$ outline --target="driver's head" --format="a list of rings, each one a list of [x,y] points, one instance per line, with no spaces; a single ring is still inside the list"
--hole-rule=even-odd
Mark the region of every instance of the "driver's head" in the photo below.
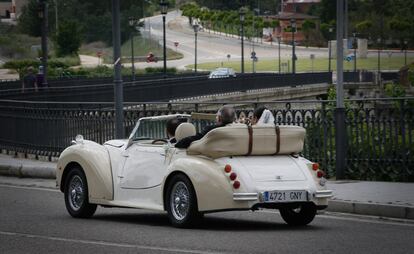
[[[224,125],[232,123],[236,120],[236,114],[234,108],[230,106],[226,105],[224,106],[222,106],[218,111],[216,116],[216,120],[217,124],[222,124]]]
[[[168,137],[170,138],[175,136],[175,132],[177,128],[182,122],[177,118],[171,118],[173,119],[169,119],[166,123],[166,129]]]

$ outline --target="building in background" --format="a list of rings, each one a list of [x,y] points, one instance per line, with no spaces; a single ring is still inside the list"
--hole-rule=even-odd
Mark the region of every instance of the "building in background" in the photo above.
[[[15,20],[20,16],[23,6],[27,4],[28,0],[12,0],[12,9],[10,17]]]
[[[319,4],[321,0],[284,0],[281,6],[281,12],[304,13],[302,14],[308,13],[312,5]]]
[[[12,0],[0,0],[0,18],[2,18],[9,19],[12,11]]]
[[[279,27],[273,28],[265,28],[263,32],[265,39],[270,40],[276,41],[276,38],[280,37],[282,42],[286,43],[290,43],[292,39],[291,20],[294,19],[296,23],[295,41],[299,44],[305,40],[305,35],[302,26],[307,19],[315,24],[315,28],[318,32],[320,27],[320,22],[319,17],[313,16],[307,14],[312,6],[312,5],[319,4],[321,0],[284,0],[281,6],[280,12],[276,15],[269,16],[265,16],[264,19],[268,21],[279,20]]]

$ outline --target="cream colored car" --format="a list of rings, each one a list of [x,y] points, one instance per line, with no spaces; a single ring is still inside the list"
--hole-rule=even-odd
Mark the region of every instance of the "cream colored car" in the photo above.
[[[302,151],[305,133],[303,128],[296,126],[257,126],[251,127],[241,124],[234,124],[212,130],[200,140],[193,142],[188,149],[177,149],[165,138],[165,122],[171,118],[184,118],[185,122],[176,129],[176,140],[196,134],[191,115],[168,115],[140,118],[129,138],[124,140],[111,140],[101,145],[78,136],[71,146],[65,149],[60,156],[57,167],[57,184],[63,193],[67,210],[74,217],[89,217],[93,215],[98,204],[105,207],[127,207],[166,211],[172,224],[178,227],[189,227],[200,221],[205,213],[233,210],[279,209],[284,220],[290,225],[306,225],[314,219],[317,210],[326,208],[332,192],[326,189],[324,175],[319,166],[298,155]]]

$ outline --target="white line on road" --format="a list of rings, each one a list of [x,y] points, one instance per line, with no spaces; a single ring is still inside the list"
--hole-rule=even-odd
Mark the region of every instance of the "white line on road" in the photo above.
[[[146,245],[139,245],[123,243],[119,243],[102,241],[87,240],[75,239],[47,236],[12,232],[0,231],[0,235],[31,238],[36,239],[58,241],[72,243],[94,244],[95,245],[114,247],[131,248],[146,250],[151,250],[168,252],[193,253],[202,254],[225,253],[223,252],[213,252],[205,251],[190,249],[170,248],[154,246]]]
[[[44,191],[55,192],[59,192],[61,191],[57,189],[53,189],[44,187],[39,187],[23,186],[18,186],[6,184],[0,184],[0,187],[13,188],[19,189],[36,190]]]

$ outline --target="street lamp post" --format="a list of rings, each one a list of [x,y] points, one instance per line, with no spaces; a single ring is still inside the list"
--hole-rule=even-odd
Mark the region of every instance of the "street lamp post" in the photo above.
[[[353,32],[353,42],[354,46],[353,44],[354,50],[354,72],[358,71],[357,70],[357,58],[356,51],[357,47],[356,34],[357,33]]]
[[[135,67],[134,63],[135,58],[134,53],[134,34],[135,28],[137,24],[138,20],[137,19],[133,17],[129,17],[129,25],[131,29],[130,35],[131,45],[131,58],[132,76],[132,80],[135,81]]]
[[[115,116],[115,139],[124,139],[124,128],[123,123],[124,119],[123,112],[123,89],[121,69],[121,44],[120,21],[120,5],[119,0],[112,0],[112,22],[113,44],[113,53],[114,75],[114,82]]]
[[[160,2],[160,6],[163,22],[163,69],[164,77],[166,77],[166,71],[167,67],[166,62],[166,30],[165,26],[166,20],[166,16],[168,9],[168,2],[165,1],[167,0],[161,0]]]
[[[48,51],[47,39],[48,23],[48,5],[47,0],[39,0],[38,12],[39,18],[41,18],[42,22],[41,33],[41,44],[42,56],[43,76],[43,81],[42,85],[43,87],[47,87],[48,86],[47,77],[47,73]]]
[[[333,31],[333,29],[331,26],[329,29],[328,47],[328,72],[331,72],[332,71],[331,64],[332,53],[330,52],[332,51],[331,46],[331,35]]]
[[[406,39],[404,42],[404,49],[405,47],[404,56],[404,64],[406,67],[407,63],[407,54],[408,46],[408,42]]]
[[[241,33],[241,73],[244,73],[244,28],[245,12],[244,8],[240,8],[239,13],[241,29],[240,31]]]
[[[292,73],[295,74],[296,70],[296,64],[295,45],[295,39],[296,25],[296,21],[295,19],[291,19],[290,22],[291,22],[292,38]]]
[[[381,64],[380,55],[381,51],[380,53],[381,47],[380,48],[381,42],[381,38],[379,38],[377,39],[378,53],[378,75],[380,75],[381,69]]]
[[[277,36],[278,42],[278,69],[280,75],[281,72],[281,53],[280,55],[281,51],[281,36],[279,35]]]
[[[194,68],[196,74],[197,72],[197,36],[199,28],[199,25],[196,21],[193,25],[194,32],[195,38],[195,59]]]

